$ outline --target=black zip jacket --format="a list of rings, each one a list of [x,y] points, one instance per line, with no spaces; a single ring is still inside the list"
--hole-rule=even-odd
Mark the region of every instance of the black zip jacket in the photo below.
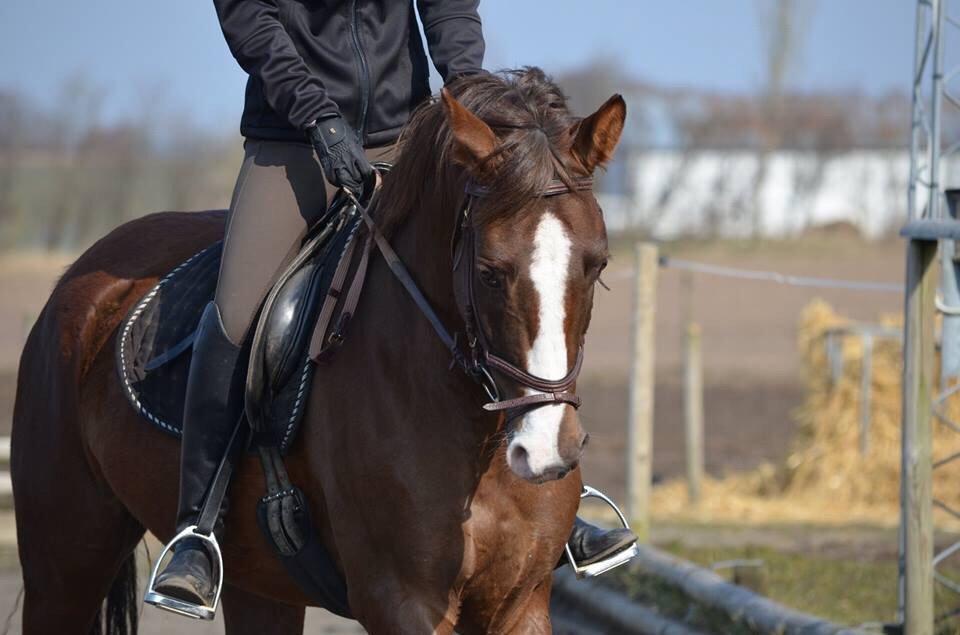
[[[339,112],[358,132],[365,146],[378,146],[394,141],[415,107],[430,94],[427,60],[416,23],[413,0],[214,0],[220,23],[231,52],[249,76],[240,133],[251,138],[305,142],[304,128],[310,122]],[[416,0],[432,60],[446,82],[458,75],[480,71],[485,47],[478,10],[479,0]]]

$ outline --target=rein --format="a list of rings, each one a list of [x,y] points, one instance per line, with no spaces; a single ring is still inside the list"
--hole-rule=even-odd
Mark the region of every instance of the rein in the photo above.
[[[458,335],[451,335],[369,213],[351,191],[343,190],[359,212],[370,233],[373,242],[378,248],[394,276],[405,289],[452,356],[451,368],[457,366],[483,387],[491,401],[482,407],[489,412],[505,412],[506,420],[510,421],[538,408],[554,404],[566,404],[578,409],[582,400],[571,390],[581,370],[583,359],[583,346],[581,341],[574,365],[562,379],[552,380],[531,374],[492,352],[479,318],[475,293],[476,267],[476,234],[471,213],[472,202],[489,195],[488,189],[471,182],[465,187],[466,200],[458,212],[452,248],[457,306],[465,325],[466,353],[461,349]],[[593,189],[593,178],[587,177],[573,180],[570,185],[558,179],[553,180],[537,195],[544,198]],[[535,392],[520,397],[503,400],[492,370]]]

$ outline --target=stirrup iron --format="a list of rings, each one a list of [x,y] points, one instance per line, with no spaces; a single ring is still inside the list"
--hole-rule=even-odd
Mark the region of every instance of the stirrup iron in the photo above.
[[[186,528],[175,536],[164,548],[159,555],[154,565],[144,598],[145,602],[165,610],[181,615],[196,619],[209,621],[214,619],[220,598],[223,580],[223,561],[221,551],[214,534],[206,535],[198,532],[196,524]],[[176,543],[188,537],[197,538],[209,545],[209,552],[213,554],[214,598],[211,606],[193,604],[188,602],[159,593],[155,588],[156,579],[166,556]]]
[[[565,545],[566,556],[577,578],[593,577],[598,576],[628,562],[639,554],[639,547],[635,542],[628,547],[596,562],[582,566],[577,563],[573,556],[569,543]],[[630,529],[627,519],[616,504],[607,496],[598,490],[588,485],[584,485],[580,496],[581,500],[588,498],[597,498],[603,501],[614,510],[624,528]]]

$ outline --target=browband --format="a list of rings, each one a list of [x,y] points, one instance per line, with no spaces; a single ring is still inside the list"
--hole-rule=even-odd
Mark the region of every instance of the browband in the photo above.
[[[592,190],[594,182],[593,176],[571,179],[570,186],[562,180],[557,178],[552,179],[543,189],[538,192],[537,197],[550,197],[578,191]],[[491,192],[491,188],[479,184],[470,179],[465,186],[465,193],[470,196],[480,198],[488,196]]]

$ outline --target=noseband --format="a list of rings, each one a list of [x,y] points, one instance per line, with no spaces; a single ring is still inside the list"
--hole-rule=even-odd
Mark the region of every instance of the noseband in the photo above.
[[[476,268],[476,234],[471,209],[474,201],[489,195],[488,189],[471,182],[465,188],[465,200],[457,215],[452,246],[455,293],[458,310],[464,323],[464,331],[467,348],[466,352],[461,348],[459,334],[451,335],[367,211],[350,191],[344,190],[361,214],[373,239],[392,272],[408,293],[452,355],[451,367],[457,366],[483,387],[491,401],[483,406],[486,411],[504,412],[508,422],[536,409],[553,404],[566,404],[578,409],[582,401],[571,390],[581,370],[583,358],[583,346],[580,342],[574,365],[562,379],[551,380],[533,375],[493,353],[480,321],[475,292]],[[569,185],[558,179],[552,180],[537,196],[544,198],[593,189],[593,177],[573,179]],[[504,400],[491,370],[535,392],[520,397]]]

